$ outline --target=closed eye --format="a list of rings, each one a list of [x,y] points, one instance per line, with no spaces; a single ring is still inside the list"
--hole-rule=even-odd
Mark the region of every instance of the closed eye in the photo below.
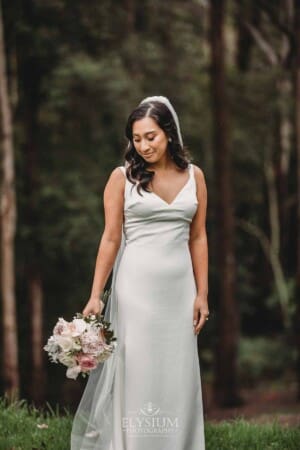
[[[151,138],[148,138],[149,141],[153,141],[155,137]],[[138,142],[137,143],[141,141],[134,140],[134,142]]]

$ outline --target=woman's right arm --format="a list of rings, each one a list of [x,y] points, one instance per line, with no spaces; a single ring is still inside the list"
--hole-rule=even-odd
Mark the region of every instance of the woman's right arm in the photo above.
[[[124,203],[124,199],[125,179],[124,175],[119,168],[115,168],[111,173],[104,190],[103,197],[105,221],[105,226],[99,246],[96,261],[93,280],[90,297],[82,313],[85,316],[91,313],[96,314],[101,313],[104,307],[104,303],[100,299],[100,295],[104,288],[112,269],[121,243]]]

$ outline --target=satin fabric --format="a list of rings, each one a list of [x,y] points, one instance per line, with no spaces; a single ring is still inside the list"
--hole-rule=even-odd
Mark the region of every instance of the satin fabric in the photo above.
[[[170,204],[153,192],[144,192],[140,196],[135,186],[126,178],[125,167],[119,166],[125,177],[124,218],[121,245],[113,269],[112,290],[105,312],[105,319],[110,321],[117,337],[118,346],[114,354],[91,373],[74,418],[71,436],[71,450],[204,450],[205,446],[200,368],[197,347],[197,336],[193,331],[193,305],[196,293],[196,289],[191,256],[188,245],[190,225],[198,206],[194,168],[190,162],[188,170],[188,179]]]

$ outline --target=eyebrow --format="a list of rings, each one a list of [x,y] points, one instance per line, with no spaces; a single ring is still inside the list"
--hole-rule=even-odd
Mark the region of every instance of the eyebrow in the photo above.
[[[157,130],[151,130],[147,132],[146,131],[145,135],[155,132]],[[134,133],[133,136],[140,136],[136,133]]]

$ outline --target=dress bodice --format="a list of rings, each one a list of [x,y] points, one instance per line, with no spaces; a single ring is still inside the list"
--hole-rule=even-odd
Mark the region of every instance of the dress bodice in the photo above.
[[[194,173],[194,166],[190,163],[188,167],[189,171],[189,177],[187,181],[177,194],[172,202],[168,203],[155,193],[141,190],[141,196],[138,192],[136,186],[127,179],[124,166],[119,166],[126,178],[125,184],[124,201],[124,218],[123,229],[126,241],[126,244],[134,243],[141,245],[157,244],[158,241],[172,244],[187,243],[189,236],[189,228],[198,206],[196,191],[196,185]]]

